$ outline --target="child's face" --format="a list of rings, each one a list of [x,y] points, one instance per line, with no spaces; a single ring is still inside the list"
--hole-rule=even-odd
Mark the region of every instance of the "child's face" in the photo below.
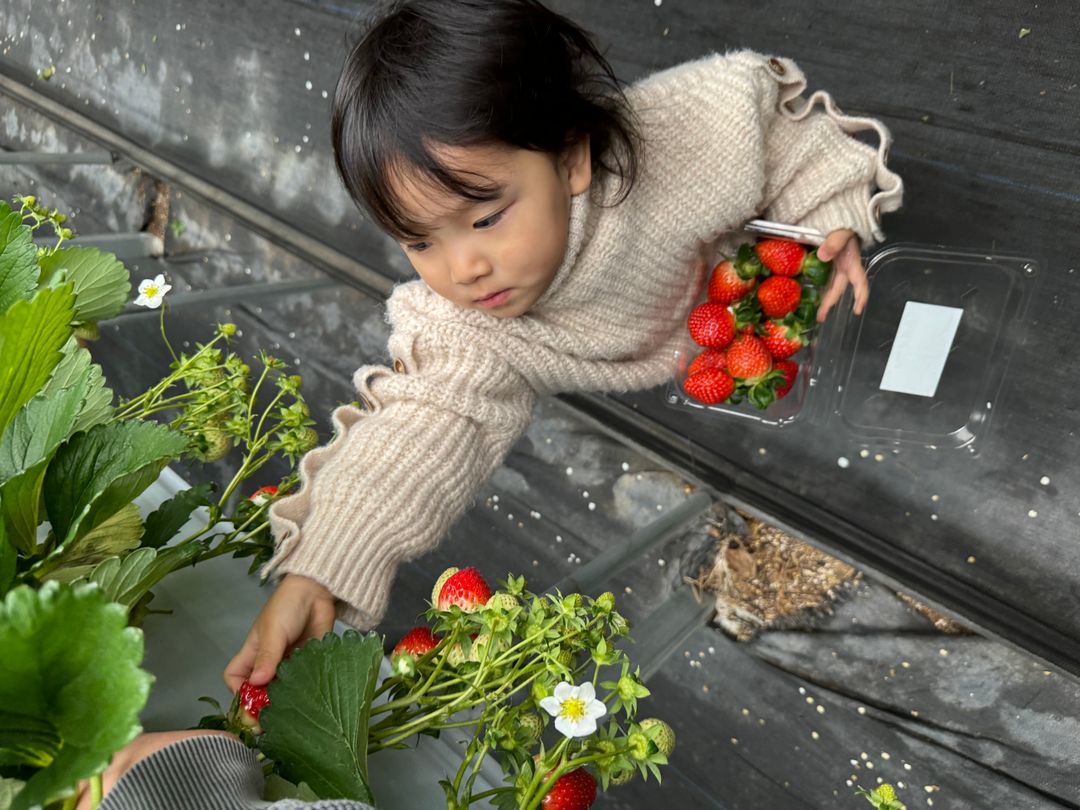
[[[559,155],[501,146],[441,147],[437,155],[453,170],[491,182],[502,189],[497,199],[480,203],[454,196],[422,179],[406,178],[395,191],[412,219],[423,224],[423,239],[401,244],[418,274],[433,291],[463,308],[482,310],[501,319],[524,315],[546,291],[563,260],[567,246],[570,199],[588,188],[592,176],[587,138]]]

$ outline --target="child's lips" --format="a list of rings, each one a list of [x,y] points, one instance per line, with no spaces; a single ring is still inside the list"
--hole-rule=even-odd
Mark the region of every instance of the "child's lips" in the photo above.
[[[487,308],[493,308],[501,305],[506,302],[513,290],[508,289],[504,289],[483,298],[477,299],[474,302],[479,306]]]

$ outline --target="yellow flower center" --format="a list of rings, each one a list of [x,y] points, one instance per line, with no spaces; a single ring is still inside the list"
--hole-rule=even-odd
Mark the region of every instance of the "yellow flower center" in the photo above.
[[[144,293],[148,297],[155,297],[158,295],[159,287],[152,285],[146,287]]]
[[[562,702],[560,710],[560,716],[575,722],[579,721],[585,717],[585,705],[584,701],[578,698],[570,698]]]

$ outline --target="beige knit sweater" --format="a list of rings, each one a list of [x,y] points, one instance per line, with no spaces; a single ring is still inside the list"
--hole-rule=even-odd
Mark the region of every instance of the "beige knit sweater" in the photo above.
[[[458,308],[416,280],[397,286],[387,304],[393,367],[363,366],[353,376],[365,407],[341,406],[334,411],[335,438],[302,458],[300,491],[275,503],[269,512],[278,547],[262,574],[299,573],[323,584],[340,600],[339,616],[348,623],[365,628],[377,624],[384,612],[397,566],[432,549],[471,502],[527,426],[536,396],[569,391],[625,391],[653,386],[669,378],[688,310],[701,287],[702,249],[756,216],[820,229],[853,228],[865,244],[881,238],[880,214],[900,206],[902,181],[885,167],[889,135],[877,121],[842,116],[825,92],[803,99],[805,79],[794,63],[746,51],[708,57],[652,75],[627,90],[645,139],[642,173],[630,196],[616,207],[602,205],[616,187],[613,179],[599,180],[572,201],[567,254],[549,289],[526,316],[501,320],[483,312]],[[867,146],[846,133],[876,129],[879,146]]]

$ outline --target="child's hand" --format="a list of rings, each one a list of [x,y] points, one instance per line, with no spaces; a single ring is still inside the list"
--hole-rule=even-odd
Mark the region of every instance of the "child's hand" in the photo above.
[[[817,321],[823,322],[828,312],[840,299],[849,283],[852,285],[855,299],[853,308],[854,314],[859,315],[863,312],[869,296],[869,287],[865,269],[862,263],[858,236],[850,229],[839,229],[829,233],[817,252],[818,257],[824,261],[833,261],[833,273],[827,289],[822,297],[817,314]]]
[[[224,673],[225,682],[233,692],[237,691],[245,679],[257,686],[264,685],[273,679],[278,664],[287,652],[310,638],[320,638],[332,629],[335,619],[335,600],[330,591],[315,581],[302,576],[289,574],[285,576],[274,593],[260,611],[241,649],[228,664]]]

